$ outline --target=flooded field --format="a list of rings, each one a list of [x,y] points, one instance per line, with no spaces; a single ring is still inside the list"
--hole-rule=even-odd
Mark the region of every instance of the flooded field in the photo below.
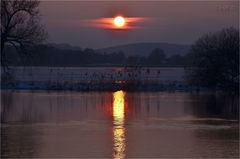
[[[113,92],[70,92],[38,91],[12,91],[4,90],[1,94],[2,99],[1,108],[1,158],[8,157],[14,158],[19,157],[28,158],[32,157],[65,158],[69,157],[84,158],[114,158],[119,159],[132,157],[137,158],[141,157],[148,158],[152,157],[159,158],[164,158],[168,157],[175,158],[195,158],[199,157],[204,158],[234,158],[239,156],[239,114],[239,101],[238,97],[230,97],[218,95],[204,94],[194,94],[179,92],[172,93],[164,92],[125,92],[120,90]]]
[[[108,82],[117,82],[124,81],[137,80],[143,82],[156,82],[182,81],[184,80],[184,68],[180,67],[121,67],[75,67],[77,68],[71,67],[57,67],[53,68],[47,67],[12,67],[12,70],[11,70],[15,80],[20,81],[46,82],[54,82],[58,83],[69,82],[73,83],[76,82],[82,83],[93,82],[103,83]]]

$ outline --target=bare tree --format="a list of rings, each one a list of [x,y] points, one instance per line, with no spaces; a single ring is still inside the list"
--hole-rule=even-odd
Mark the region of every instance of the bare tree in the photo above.
[[[207,34],[198,39],[192,47],[191,51],[192,61],[192,66],[188,70],[188,78],[191,83],[204,86],[211,88],[216,89],[216,88],[230,91],[239,91],[239,45],[240,47],[239,38],[239,30],[232,27],[231,28],[227,28],[217,32]]]
[[[3,71],[5,72],[9,69],[8,68],[9,63],[6,55],[7,51],[4,51],[4,47],[7,45],[11,45],[16,48],[20,55],[21,54],[26,53],[27,48],[34,45],[38,44],[47,38],[47,34],[44,29],[43,25],[40,24],[40,14],[38,6],[39,6],[39,1],[37,0],[2,0],[1,3],[1,66],[3,67]]]

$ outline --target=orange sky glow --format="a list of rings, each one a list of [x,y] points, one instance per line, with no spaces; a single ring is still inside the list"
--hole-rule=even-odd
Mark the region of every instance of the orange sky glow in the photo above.
[[[124,24],[119,26],[114,22],[115,18],[120,16],[115,16],[115,17],[107,18],[102,18],[87,20],[86,23],[88,26],[101,28],[105,29],[116,30],[121,30],[138,29],[142,27],[138,24],[145,22],[147,19],[148,18],[136,17],[126,17],[122,16],[124,19]]]

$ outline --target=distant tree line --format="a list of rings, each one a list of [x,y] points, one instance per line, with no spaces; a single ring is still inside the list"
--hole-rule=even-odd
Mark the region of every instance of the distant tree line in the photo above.
[[[168,57],[166,55],[162,49],[158,48],[153,49],[152,52],[148,53],[150,55],[145,57],[141,56],[126,56],[122,51],[110,53],[99,53],[94,50],[89,48],[82,50],[69,50],[59,49],[55,47],[48,45],[37,45],[37,46],[30,48],[27,56],[23,58],[19,56],[19,55],[13,47],[9,46],[6,47],[7,53],[8,51],[7,57],[11,66],[54,66],[67,67],[90,66],[139,66],[137,65],[144,66],[187,66],[190,60],[188,55],[184,56],[179,55],[175,55]]]

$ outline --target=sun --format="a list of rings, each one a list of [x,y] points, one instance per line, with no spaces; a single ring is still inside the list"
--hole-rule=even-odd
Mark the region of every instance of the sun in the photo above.
[[[120,28],[124,27],[124,26],[126,23],[125,18],[121,16],[118,16],[114,18],[113,23],[116,27]]]

